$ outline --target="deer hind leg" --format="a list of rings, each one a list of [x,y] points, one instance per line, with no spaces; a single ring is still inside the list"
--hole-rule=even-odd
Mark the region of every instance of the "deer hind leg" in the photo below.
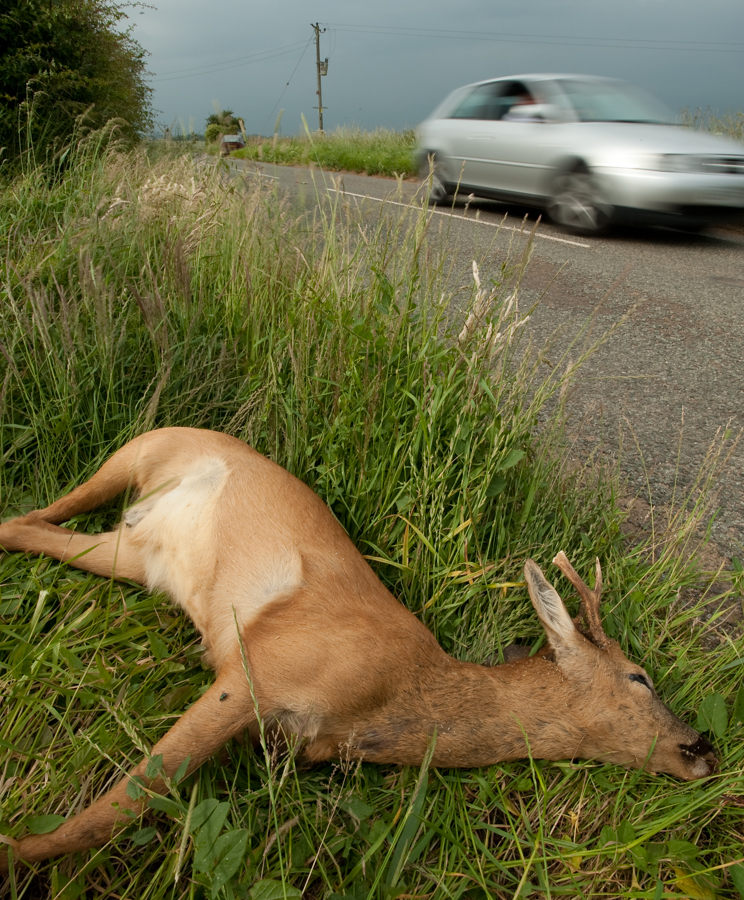
[[[44,554],[102,576],[128,579],[144,584],[145,572],[139,553],[131,544],[125,528],[112,532],[91,536],[57,526],[76,515],[93,509],[128,489],[138,487],[137,464],[142,461],[145,449],[154,443],[152,432],[130,442],[114,454],[90,479],[44,509],[38,510],[0,525],[0,549]]]
[[[145,585],[145,567],[139,550],[131,543],[125,527],[115,531],[94,535],[88,535],[52,524],[34,514],[14,519],[0,525],[0,549],[42,554],[68,563],[78,568],[109,578],[126,579]]]
[[[224,666],[214,684],[176,723],[152,749],[151,758],[162,756],[162,772],[170,779],[188,758],[187,774],[192,772],[230,739],[255,723],[257,719],[248,679],[239,656]],[[18,841],[2,837],[13,849],[14,859],[34,863],[56,855],[79,851],[105,844],[119,829],[132,821],[132,814],[139,815],[147,804],[147,795],[137,800],[131,798],[128,791],[131,780],[136,777],[140,786],[152,793],[161,793],[166,786],[162,776],[146,778],[147,760],[143,760],[108,792],[80,814],[70,819],[50,834],[28,836]],[[0,845],[0,872],[8,871],[8,853]]]
[[[94,509],[129,489],[137,490],[139,486],[141,467],[147,467],[147,460],[152,457],[162,439],[162,432],[155,431],[144,434],[132,440],[117,451],[85,482],[43,509],[32,512],[30,516],[57,525],[70,519],[77,514]]]

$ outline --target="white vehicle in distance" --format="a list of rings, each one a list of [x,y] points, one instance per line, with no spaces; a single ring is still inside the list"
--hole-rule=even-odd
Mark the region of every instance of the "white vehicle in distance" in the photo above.
[[[578,75],[535,74],[500,78],[469,85],[452,92],[418,128],[418,158],[421,177],[431,176],[430,200],[436,204],[471,195],[546,209],[552,220],[577,234],[592,235],[614,222],[668,225],[694,231],[724,219],[744,218],[744,146],[733,140],[674,124],[674,115],[655,99],[631,85],[612,79]]]

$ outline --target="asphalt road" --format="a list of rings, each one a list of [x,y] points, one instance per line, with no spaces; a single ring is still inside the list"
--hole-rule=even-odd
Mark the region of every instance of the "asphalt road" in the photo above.
[[[583,367],[568,402],[570,450],[580,461],[595,451],[618,458],[628,493],[652,498],[655,504],[667,505],[693,486],[718,429],[729,427],[732,440],[744,426],[744,230],[717,229],[698,236],[664,229],[621,229],[597,239],[575,238],[548,223],[540,223],[520,297],[521,306],[540,300],[527,327],[537,345],[552,340],[556,359],[590,317],[595,338],[627,316],[626,320]],[[474,202],[468,209],[437,210],[448,227],[430,232],[447,234],[448,249],[465,286],[472,283],[472,259],[481,260],[481,279],[497,274],[510,242],[525,242],[523,218],[533,226],[536,213],[487,201]],[[402,211],[419,186],[346,173],[342,176],[264,165],[240,164],[245,172],[271,180],[303,203],[315,202],[316,191],[341,189],[378,214],[381,200],[392,210],[398,202]],[[713,539],[724,555],[744,558],[744,438],[734,449],[718,481],[718,513],[713,528]]]

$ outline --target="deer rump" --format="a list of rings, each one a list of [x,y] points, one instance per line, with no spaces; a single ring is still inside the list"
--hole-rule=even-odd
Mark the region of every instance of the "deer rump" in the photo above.
[[[534,561],[524,563],[528,591],[547,636],[548,652],[491,667],[460,662],[445,653],[425,626],[396,600],[379,581],[322,500],[298,479],[230,435],[196,429],[168,428],[141,435],[116,452],[91,479],[45,509],[0,525],[1,549],[43,554],[106,577],[133,580],[152,590],[165,590],[191,617],[203,638],[208,662],[218,673],[214,684],[153,747],[151,757],[162,757],[161,774],[148,778],[146,759],[90,806],[49,834],[1,839],[19,859],[30,863],[102,844],[144,809],[147,797],[134,801],[126,790],[133,777],[151,793],[158,793],[178,770],[191,772],[229,740],[246,729],[255,742],[260,718],[265,726],[299,738],[304,756],[311,761],[342,757],[383,763],[420,764],[434,739],[433,765],[472,767],[528,756],[547,759],[590,758],[693,780],[711,774],[717,764],[711,745],[661,703],[646,672],[628,660],[615,642],[604,635],[599,614],[601,571],[597,560],[597,584],[591,592],[560,552],[554,561],[579,591],[586,628],[581,631]],[[93,537],[60,527],[61,523],[130,489],[136,497],[116,530]],[[8,851],[0,849],[0,871],[8,869]]]

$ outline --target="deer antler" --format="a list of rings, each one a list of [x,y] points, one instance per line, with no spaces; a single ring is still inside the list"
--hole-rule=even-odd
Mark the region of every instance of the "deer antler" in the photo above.
[[[602,589],[602,575],[600,561],[596,558],[596,570],[595,587],[593,591],[584,583],[567,558],[564,552],[560,551],[552,561],[560,569],[577,590],[581,600],[581,612],[587,624],[588,636],[597,647],[603,649],[608,646],[609,640],[603,630],[599,608]]]

